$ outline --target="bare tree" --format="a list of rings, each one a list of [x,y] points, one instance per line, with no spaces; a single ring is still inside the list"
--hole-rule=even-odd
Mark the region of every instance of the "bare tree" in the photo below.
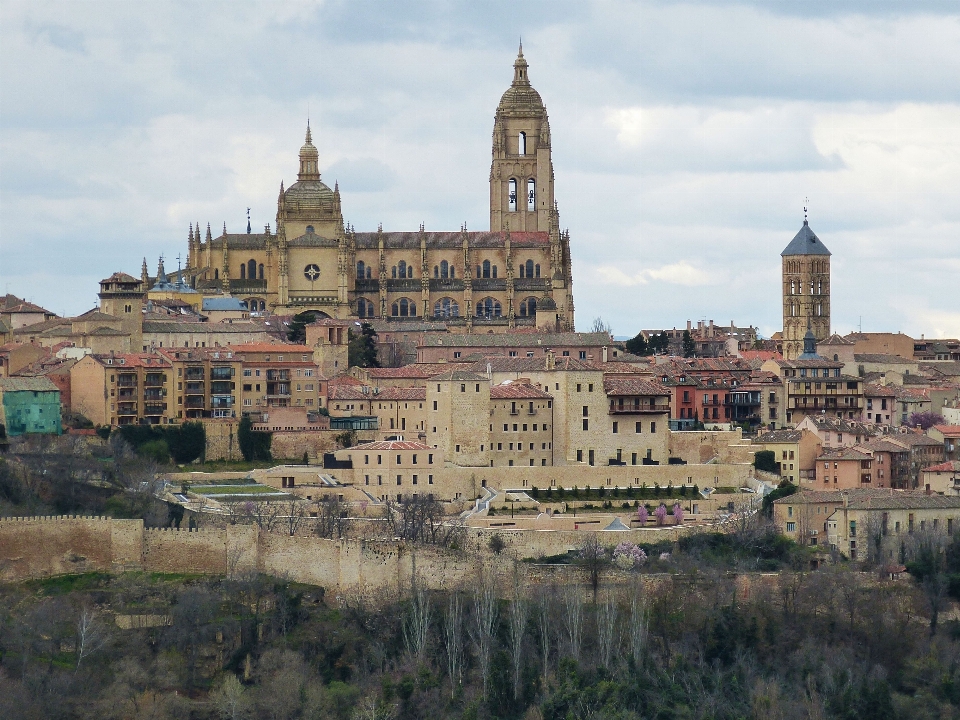
[[[276,502],[269,500],[249,500],[236,503],[237,514],[247,521],[256,524],[262,531],[271,532],[281,524],[284,504],[280,502]]]
[[[76,625],[76,670],[78,670],[83,660],[89,657],[98,650],[106,643],[107,637],[106,627],[100,621],[94,609],[85,603],[80,609]]]
[[[510,647],[514,700],[519,699],[521,686],[521,673],[523,662],[523,645],[528,617],[528,610],[526,601],[523,597],[519,577],[515,574],[513,586],[513,593],[508,606],[508,636]]]
[[[596,608],[596,622],[600,664],[607,669],[612,669],[612,662],[617,641],[617,621],[618,609],[615,596],[611,592],[607,592],[605,598]]]
[[[352,717],[356,720],[392,720],[397,717],[398,709],[395,704],[389,704],[378,701],[374,696],[365,696],[359,703],[354,710]]]
[[[602,332],[608,334],[612,334],[612,328],[610,324],[606,322],[603,318],[598,316],[593,319],[590,332],[597,333]]]
[[[610,559],[606,551],[596,534],[590,533],[582,540],[577,549],[577,563],[587,572],[593,592],[593,601],[596,602],[602,572],[610,565]]]
[[[636,666],[641,664],[646,651],[649,622],[648,608],[644,596],[639,592],[632,592],[631,597],[631,603],[628,630],[628,636],[631,655]]]
[[[431,620],[432,607],[427,590],[417,583],[415,563],[412,578],[412,589],[410,605],[402,626],[404,642],[408,652],[420,661],[428,643]]]
[[[461,544],[464,530],[462,523],[456,520],[450,521],[445,517],[442,504],[428,495],[412,495],[397,501],[387,498],[386,520],[393,537],[414,542],[450,547]]]
[[[484,701],[488,697],[490,666],[495,647],[499,619],[497,599],[493,580],[488,576],[482,576],[474,595],[474,614],[470,632],[476,650],[478,663],[482,681],[482,690]]]
[[[332,539],[338,539],[344,537],[348,529],[347,508],[337,494],[328,494],[318,501],[317,506],[318,510],[315,531],[321,537]]]
[[[463,606],[460,594],[456,591],[451,593],[448,603],[444,626],[444,630],[446,645],[448,672],[451,682],[451,698],[455,697],[457,690],[462,687],[463,677],[464,646],[463,641],[464,628],[463,623]]]
[[[244,687],[233,673],[228,673],[210,697],[220,716],[226,720],[240,720],[248,715],[248,704]]]
[[[551,642],[553,627],[553,619],[551,600],[555,595],[555,588],[547,589],[541,588],[537,595],[536,602],[536,616],[538,627],[538,637],[543,669],[543,686],[546,690],[549,674],[549,665]]]
[[[304,524],[308,517],[307,506],[305,502],[296,498],[292,498],[284,504],[283,523],[291,537],[296,535],[299,530]]]
[[[579,586],[572,584],[566,586],[562,594],[562,606],[568,653],[571,658],[579,661],[582,639],[583,611],[583,600],[581,591]]]

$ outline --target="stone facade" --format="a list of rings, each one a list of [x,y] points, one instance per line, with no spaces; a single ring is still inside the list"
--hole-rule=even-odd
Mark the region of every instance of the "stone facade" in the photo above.
[[[514,65],[514,80],[499,102],[494,123],[490,177],[490,231],[427,232],[423,227],[413,232],[358,232],[344,222],[338,184],[332,189],[321,180],[319,155],[309,127],[300,151],[298,180],[287,189],[281,182],[274,233],[268,224],[262,233],[230,233],[213,236],[209,223],[203,237],[199,225],[189,227],[187,275],[200,291],[220,291],[245,301],[251,310],[270,309],[282,314],[314,309],[331,318],[387,319],[401,324],[433,318],[464,329],[502,330],[519,325],[544,325],[554,330],[573,330],[574,323],[569,233],[561,232],[555,199],[550,127],[540,95],[531,87],[522,50]]]
[[[782,353],[785,360],[794,360],[804,352],[804,334],[811,329],[817,341],[825,341],[830,335],[830,253],[809,226],[805,218],[802,228],[782,253],[782,293],[783,315]]]

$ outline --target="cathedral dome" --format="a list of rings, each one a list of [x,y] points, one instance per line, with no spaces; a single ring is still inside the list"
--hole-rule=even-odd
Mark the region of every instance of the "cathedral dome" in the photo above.
[[[540,94],[531,86],[528,75],[528,65],[523,56],[521,44],[517,59],[514,64],[514,78],[510,88],[503,93],[498,106],[498,112],[505,111],[531,111],[544,112],[545,110]]]
[[[326,184],[319,180],[300,180],[292,185],[285,191],[284,196],[286,204],[297,203],[302,207],[315,206],[334,201],[334,192]]]

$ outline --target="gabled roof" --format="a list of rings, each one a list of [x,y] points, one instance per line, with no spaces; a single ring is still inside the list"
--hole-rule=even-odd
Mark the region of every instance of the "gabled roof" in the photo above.
[[[472,382],[479,381],[487,381],[486,377],[478,374],[463,370],[455,370],[433,376],[429,379],[432,381],[440,380],[441,381],[468,381]]]
[[[960,472],[960,461],[948,461],[940,464],[928,467],[922,469],[923,472]]]
[[[0,378],[0,391],[5,392],[59,392],[58,387],[51,381],[47,378],[42,376],[37,376],[33,377],[8,377]]]
[[[604,392],[609,396],[634,396],[638,395],[651,396],[668,396],[672,393],[666,388],[656,382],[634,376],[624,376],[620,375],[608,376],[604,375]]]
[[[827,339],[818,343],[818,345],[841,346],[854,346],[856,343],[836,333],[834,333]]]
[[[393,387],[385,387],[374,393],[371,397],[372,400],[385,401],[422,401],[426,399],[426,387],[403,388]]]
[[[432,451],[436,452],[436,449],[426,444],[414,441],[375,441],[357,445],[345,449],[346,451],[363,450],[415,450]]]
[[[769,431],[758,436],[756,442],[759,444],[772,443],[770,444],[783,443],[794,443],[799,441],[802,436],[802,430],[782,429]]]
[[[491,399],[528,399],[532,400],[541,399],[552,399],[551,395],[541,389],[527,383],[517,382],[509,382],[492,386],[490,392]]]
[[[782,256],[813,255],[822,255],[829,256],[831,254],[808,225],[806,218],[800,230],[789,244],[781,253]]]

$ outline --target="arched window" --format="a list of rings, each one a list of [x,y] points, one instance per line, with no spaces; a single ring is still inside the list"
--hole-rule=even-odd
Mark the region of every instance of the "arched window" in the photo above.
[[[434,268],[434,278],[437,279],[440,277],[439,272],[439,268],[440,267],[436,266]]]
[[[498,270],[496,265],[492,265],[492,278],[497,278],[497,274]]]
[[[442,298],[435,303],[434,316],[440,318],[454,318],[459,317],[459,306],[457,302],[450,298]]]
[[[536,210],[536,181],[531,177],[527,182],[527,210]]]
[[[449,278],[452,279],[456,277],[455,274],[455,267],[451,264],[450,263],[449,270]]]
[[[482,264],[482,278],[491,278],[491,264],[489,260],[484,260]]]
[[[482,318],[497,318],[502,316],[502,310],[500,302],[491,297],[487,297],[478,302],[476,312],[476,316]]]
[[[446,260],[442,260],[440,264],[440,277],[445,279],[448,278],[449,270],[449,264]]]
[[[814,282],[812,279],[810,282],[810,294],[813,295],[814,293]]]
[[[540,278],[540,273],[541,273],[539,264],[535,264],[535,276],[536,278]]]
[[[517,183],[516,179],[512,178],[508,181],[508,210],[512,212],[517,210]]]
[[[215,269],[214,272],[214,279],[219,279],[219,269]]]
[[[397,317],[416,317],[416,303],[406,298],[401,298],[400,300],[393,303],[391,309],[392,316]]]
[[[530,297],[520,302],[519,313],[522,317],[535,316],[536,312],[536,306],[537,302],[535,297]]]
[[[404,279],[407,277],[407,267],[405,261],[401,260],[398,264],[397,268],[398,276],[399,278]]]
[[[518,138],[518,154],[522,155],[526,155],[526,132],[520,131]]]
[[[822,294],[822,280],[818,279],[817,284],[817,294],[820,295]]]
[[[257,264],[255,260],[252,259],[248,261],[248,265],[247,274],[249,279],[257,279]]]
[[[525,269],[525,275],[528,279],[534,277],[534,264],[532,260],[527,260],[525,264],[524,263]],[[524,276],[523,271],[520,276],[522,277]]]
[[[264,266],[261,262],[258,267],[258,276],[260,280],[264,280]]]
[[[357,313],[360,318],[370,318],[374,317],[374,307],[372,302],[364,298],[360,298],[357,302]]]
[[[396,266],[392,266],[391,275],[392,273],[392,278],[396,279],[397,277],[397,268]]]
[[[356,267],[356,275],[357,279],[365,279],[365,263],[362,261],[358,261]]]
[[[243,263],[241,263],[240,268],[240,279],[245,279],[246,277],[246,265]]]

